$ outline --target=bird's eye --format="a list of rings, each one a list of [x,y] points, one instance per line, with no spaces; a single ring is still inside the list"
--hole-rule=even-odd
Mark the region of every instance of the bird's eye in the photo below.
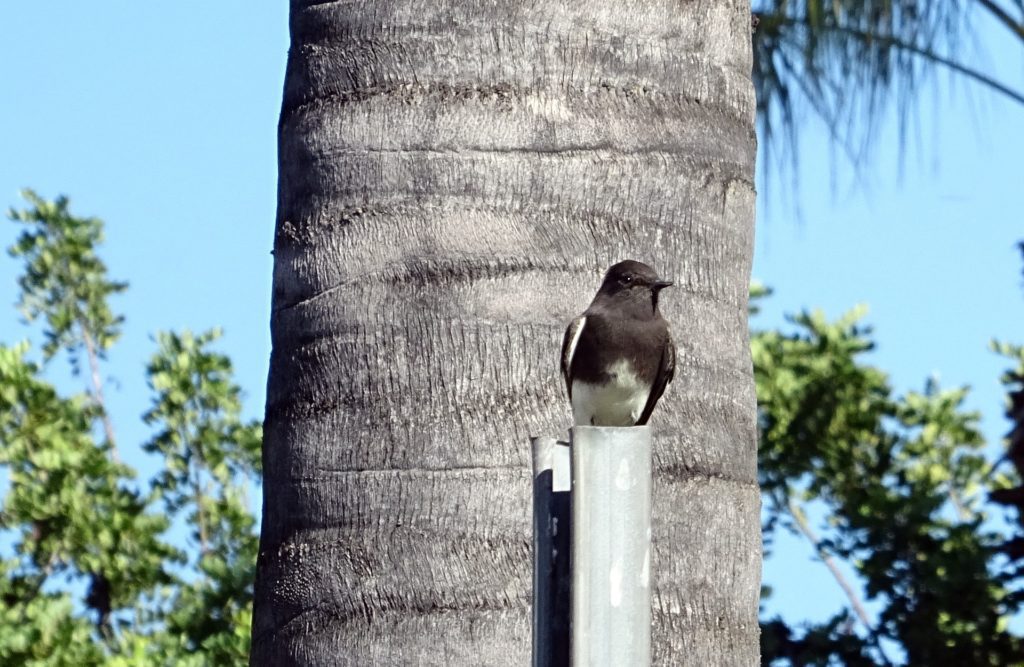
[[[622,282],[627,285],[631,284],[633,281],[633,277],[628,275],[622,278]]]

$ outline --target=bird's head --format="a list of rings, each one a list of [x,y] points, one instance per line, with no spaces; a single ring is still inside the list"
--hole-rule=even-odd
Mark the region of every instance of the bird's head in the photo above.
[[[664,288],[673,285],[672,281],[660,279],[656,272],[648,265],[634,260],[625,260],[614,265],[607,271],[598,292],[597,299],[607,300],[618,307],[625,309],[627,313],[637,317],[654,316],[657,312],[659,292]]]

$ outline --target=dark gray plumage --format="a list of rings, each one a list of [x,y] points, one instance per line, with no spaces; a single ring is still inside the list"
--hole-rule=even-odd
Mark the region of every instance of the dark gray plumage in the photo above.
[[[593,301],[584,313],[572,321],[566,331],[562,345],[561,368],[577,424],[605,426],[629,426],[646,424],[674,373],[676,352],[667,324],[657,308],[660,290],[671,285],[671,281],[661,280],[651,266],[627,259],[609,268]]]

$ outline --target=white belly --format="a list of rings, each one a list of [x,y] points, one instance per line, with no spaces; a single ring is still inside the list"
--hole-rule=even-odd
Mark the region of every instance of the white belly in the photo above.
[[[639,381],[628,362],[621,360],[613,366],[610,373],[611,378],[608,383],[600,385],[574,381],[572,387],[572,404],[575,425],[612,426],[634,426],[640,417],[647,402],[651,387]]]

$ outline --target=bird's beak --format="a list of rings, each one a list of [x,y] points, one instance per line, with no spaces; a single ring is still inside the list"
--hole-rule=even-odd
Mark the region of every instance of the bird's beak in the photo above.
[[[657,280],[652,283],[652,288],[654,291],[658,291],[662,289],[673,285],[675,283],[670,280]]]

